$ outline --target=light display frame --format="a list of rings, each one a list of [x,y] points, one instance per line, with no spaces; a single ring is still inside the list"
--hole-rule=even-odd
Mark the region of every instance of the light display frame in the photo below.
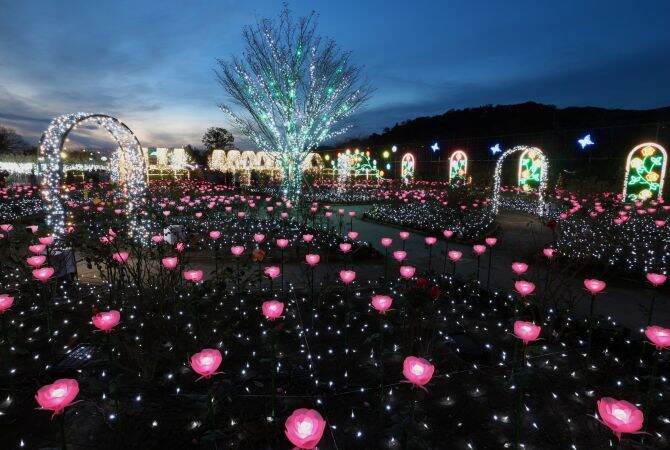
[[[401,160],[401,170],[400,175],[403,182],[407,183],[415,177],[416,171],[416,159],[413,154],[408,152],[404,154]]]
[[[539,186],[544,170],[541,157],[541,151],[535,147],[528,147],[521,154],[518,161],[518,166],[517,183],[524,191],[529,192],[531,189],[531,182],[537,183]],[[539,174],[535,172],[531,173],[529,176],[525,176],[524,173],[526,169],[525,164],[526,159],[531,161],[531,170],[537,167],[539,168]],[[528,154],[537,154],[539,158],[534,158]],[[536,160],[540,160],[539,166],[534,164]]]
[[[462,179],[465,183],[466,179],[468,170],[468,158],[466,153],[462,150],[456,150],[450,155],[449,160],[449,184],[455,179]],[[462,173],[458,172],[462,169]]]
[[[538,152],[542,168],[538,192],[538,200],[537,213],[540,217],[544,216],[547,210],[547,205],[545,201],[545,196],[547,184],[547,177],[549,166],[547,157],[541,149],[537,147],[522,146],[514,147],[505,151],[497,160],[494,172],[494,178],[493,197],[491,206],[493,214],[497,214],[499,209],[502,169],[504,160],[510,155],[520,152],[524,152],[532,149]]]
[[[66,213],[60,198],[61,182],[61,155],[68,135],[80,125],[94,124],[107,130],[120,148],[118,161],[126,161],[125,170],[117,172],[126,174],[125,180],[121,185],[126,203],[125,212],[130,221],[129,232],[130,237],[139,237],[143,243],[149,238],[145,221],[139,219],[138,208],[146,202],[146,191],[147,183],[145,163],[141,145],[129,127],[115,118],[105,114],[78,112],[59,116],[53,119],[43,135],[39,145],[38,174],[40,178],[41,192],[46,211],[46,222],[57,245],[62,241],[66,226]]]
[[[645,184],[650,184],[659,186],[656,195],[657,200],[661,198],[663,194],[663,190],[667,166],[667,152],[663,146],[653,142],[645,142],[634,147],[628,154],[626,161],[626,167],[623,181],[622,200],[626,201],[647,200],[653,198],[653,192],[650,192],[650,196],[646,198],[639,198],[640,193],[636,194],[634,198],[629,198],[629,179],[631,172],[633,158],[638,151],[651,147],[661,152],[662,160],[660,174],[660,179],[656,181],[645,180]],[[646,169],[646,165],[645,161],[647,157],[651,157],[653,155],[648,155],[641,161],[642,167]],[[652,171],[647,170],[647,174],[656,173],[653,169],[657,165],[652,165]],[[638,168],[634,168],[640,177],[644,174],[640,174]]]

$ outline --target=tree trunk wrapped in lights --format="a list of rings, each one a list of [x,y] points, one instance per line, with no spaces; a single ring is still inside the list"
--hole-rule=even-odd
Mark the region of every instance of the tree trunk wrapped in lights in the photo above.
[[[332,40],[323,39],[315,34],[316,24],[314,13],[293,22],[288,9],[284,9],[278,20],[260,19],[256,25],[245,28],[243,35],[246,42],[246,50],[241,58],[234,58],[229,61],[218,60],[217,78],[235,106],[221,105],[222,109],[239,131],[251,139],[256,146],[276,156],[282,168],[284,194],[293,201],[298,200],[302,182],[302,164],[309,152],[325,141],[347,131],[348,126],[338,126],[366,101],[371,87],[361,77],[359,68],[350,63],[350,53],[341,51]]]

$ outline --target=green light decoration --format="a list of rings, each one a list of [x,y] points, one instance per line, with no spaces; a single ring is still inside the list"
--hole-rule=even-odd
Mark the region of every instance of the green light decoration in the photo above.
[[[354,176],[357,177],[363,175],[367,178],[371,176],[378,179],[382,177],[380,171],[377,167],[377,161],[371,158],[369,151],[363,152],[355,151],[353,155],[353,161],[352,168],[354,172]]]
[[[635,147],[629,152],[626,164],[626,173],[624,178],[623,195],[624,201],[644,201],[653,198],[660,198],[662,194],[666,170],[667,160],[667,154],[665,149],[660,145],[653,143],[644,143]]]
[[[518,180],[518,185],[523,191],[527,192],[538,189],[540,185],[542,177],[542,162],[540,153],[532,148],[524,150],[519,159]]]
[[[401,178],[404,183],[408,183],[415,178],[415,171],[416,161],[414,156],[410,153],[406,153],[402,158],[401,163]]]
[[[449,182],[462,182],[466,181],[467,169],[467,165],[468,161],[467,156],[465,152],[461,150],[455,150],[451,155],[449,159]]]
[[[219,60],[218,81],[230,97],[232,105],[220,106],[235,127],[258,147],[275,157],[282,171],[284,195],[295,202],[299,200],[302,188],[303,162],[310,152],[324,142],[347,131],[349,126],[337,127],[369,98],[370,86],[361,78],[360,69],[350,63],[350,53],[341,51],[333,41],[316,36],[315,14],[293,21],[288,10],[284,8],[278,20],[262,19],[253,26],[246,27],[243,32],[247,48],[241,57],[227,61]]]

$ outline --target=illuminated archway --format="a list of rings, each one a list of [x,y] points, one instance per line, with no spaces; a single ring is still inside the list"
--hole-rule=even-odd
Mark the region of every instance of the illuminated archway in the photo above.
[[[129,234],[145,242],[148,237],[145,221],[139,219],[138,206],[144,204],[147,186],[145,163],[140,143],[130,129],[116,118],[102,114],[93,114],[80,112],[61,116],[54,118],[40,140],[38,169],[41,180],[41,191],[46,207],[46,223],[51,229],[56,242],[60,241],[65,231],[65,211],[60,198],[61,170],[61,153],[68,135],[81,124],[94,124],[107,130],[120,148],[118,161],[125,165],[118,173],[123,174],[121,186],[126,203],[126,216],[130,221]]]
[[[468,160],[467,156],[465,152],[461,150],[455,150],[451,155],[449,159],[449,181],[450,183],[455,180],[458,179],[465,181],[466,180],[468,165]]]
[[[537,214],[542,217],[546,210],[546,205],[544,199],[547,181],[548,165],[548,161],[544,153],[537,147],[517,146],[513,148],[505,151],[500,157],[496,163],[494,174],[494,180],[492,206],[492,212],[497,215],[499,206],[501,183],[502,168],[504,160],[510,155],[516,153],[521,152],[522,156],[532,150],[537,158],[541,168],[538,187],[538,201]]]
[[[401,179],[406,183],[415,177],[416,161],[414,155],[410,153],[403,154],[401,161]]]
[[[308,154],[306,158],[303,161],[301,165],[303,171],[320,171],[323,167],[323,161],[321,155],[313,152]]]
[[[658,200],[662,195],[667,163],[667,152],[663,147],[655,143],[644,143],[635,147],[629,152],[626,163],[626,168],[623,186],[623,200],[628,201],[647,200],[654,197]]]
[[[541,150],[535,147],[526,147],[522,152],[519,158],[518,167],[518,185],[523,191],[528,192],[535,189],[539,189],[542,177],[545,175],[544,162],[544,155]]]

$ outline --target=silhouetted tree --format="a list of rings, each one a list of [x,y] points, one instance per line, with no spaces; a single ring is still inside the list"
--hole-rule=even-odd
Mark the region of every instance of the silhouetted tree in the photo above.
[[[203,136],[202,142],[208,152],[215,149],[228,149],[233,147],[234,137],[232,133],[225,129],[220,127],[210,127]]]

